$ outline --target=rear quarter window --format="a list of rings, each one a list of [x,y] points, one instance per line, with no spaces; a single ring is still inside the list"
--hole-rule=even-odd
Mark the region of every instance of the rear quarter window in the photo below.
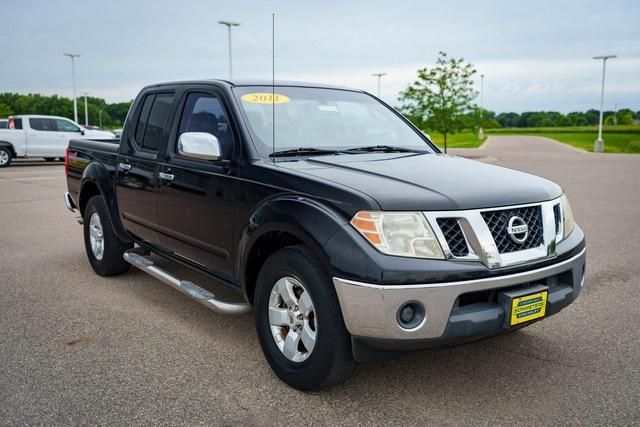
[[[160,147],[173,101],[174,97],[174,93],[160,93],[158,94],[151,94],[146,96],[139,115],[135,133],[135,140],[138,145],[146,150],[157,151]]]

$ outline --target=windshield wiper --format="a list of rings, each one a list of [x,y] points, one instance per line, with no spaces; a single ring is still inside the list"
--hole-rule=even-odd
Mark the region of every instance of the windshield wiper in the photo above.
[[[269,157],[287,157],[296,156],[319,155],[332,155],[339,154],[339,151],[335,150],[321,149],[309,147],[303,147],[299,148],[277,151],[270,154],[269,153]]]
[[[346,153],[369,152],[383,152],[387,153],[398,152],[423,152],[422,150],[418,150],[414,149],[399,147],[387,145],[376,145],[372,146],[356,147],[344,150],[341,151]]]

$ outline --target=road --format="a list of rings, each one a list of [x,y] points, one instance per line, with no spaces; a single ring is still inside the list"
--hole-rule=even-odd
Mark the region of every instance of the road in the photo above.
[[[637,424],[640,417],[640,273],[638,228],[640,215],[640,155],[591,155],[551,141],[526,137],[493,137],[483,148],[455,153],[541,175],[561,183],[570,197],[576,218],[588,237],[588,270],[584,292],[575,303],[556,316],[520,331],[456,348],[417,352],[396,360],[365,364],[350,381],[326,391],[304,394],[286,386],[274,376],[261,353],[251,316],[227,317],[212,312],[137,270],[120,277],[100,278],[93,273],[85,257],[81,228],[63,205],[62,196],[65,186],[63,167],[42,162],[18,162],[0,172],[0,421],[1,425],[31,424],[276,424],[512,424]]]

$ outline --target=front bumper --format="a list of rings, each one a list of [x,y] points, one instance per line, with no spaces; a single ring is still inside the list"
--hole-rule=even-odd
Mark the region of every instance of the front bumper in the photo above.
[[[519,273],[473,280],[439,283],[400,285],[380,285],[360,282],[333,277],[333,280],[347,329],[354,338],[377,343],[376,347],[384,347],[392,349],[405,349],[428,346],[423,344],[438,343],[446,344],[454,341],[463,341],[495,334],[504,330],[505,311],[498,299],[498,291],[540,284],[549,287],[547,316],[554,314],[571,303],[579,294],[583,285],[586,259],[586,248],[577,254],[557,263]],[[400,307],[410,301],[418,301],[425,308],[425,320],[411,331],[401,327],[397,320],[397,313]]]

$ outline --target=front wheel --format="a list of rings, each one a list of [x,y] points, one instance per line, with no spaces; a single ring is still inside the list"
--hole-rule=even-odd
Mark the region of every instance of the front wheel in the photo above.
[[[84,215],[84,237],[86,253],[90,263],[95,272],[102,276],[107,276],[124,273],[128,271],[131,265],[123,259],[124,252],[132,247],[132,244],[128,244],[121,241],[112,230],[109,216],[105,202],[101,196],[94,196],[88,201]]]
[[[309,249],[303,246],[293,246],[279,250],[269,257],[261,268],[257,281],[254,300],[254,311],[258,337],[266,359],[277,376],[292,387],[303,391],[314,390],[335,385],[347,379],[354,371],[357,365],[352,356],[350,336],[345,327],[334,287],[325,269]]]
[[[0,168],[9,166],[12,160],[12,154],[10,150],[8,148],[4,147],[0,147]]]

